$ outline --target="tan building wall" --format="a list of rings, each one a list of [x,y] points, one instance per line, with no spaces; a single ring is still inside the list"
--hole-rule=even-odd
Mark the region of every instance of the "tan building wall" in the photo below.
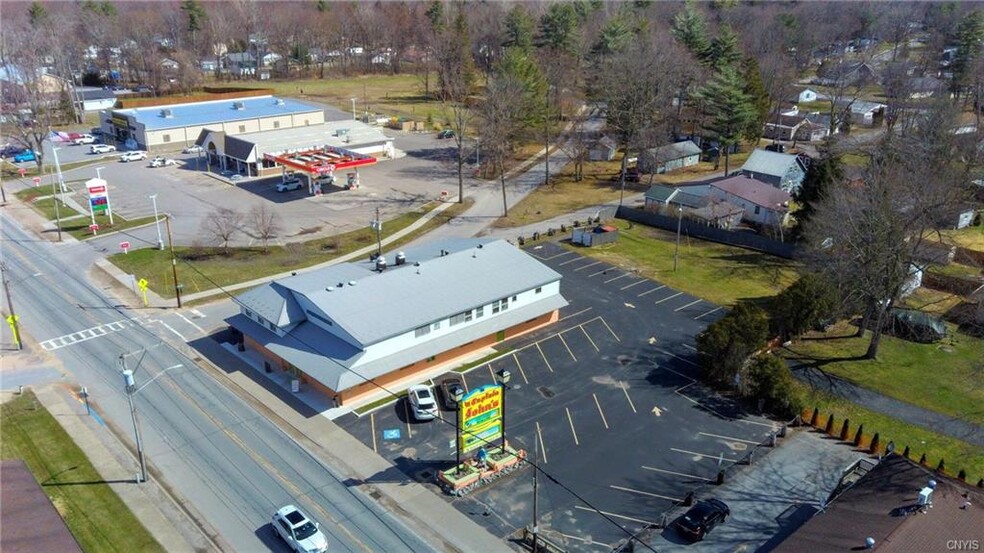
[[[489,347],[496,343],[517,337],[544,327],[559,320],[559,311],[555,310],[549,313],[499,332],[476,340],[440,354],[429,359],[421,360],[386,374],[375,379],[338,393],[296,368],[296,376],[312,388],[335,400],[337,405],[351,403],[379,391],[379,387],[399,389],[415,380],[420,373],[432,371],[473,353]],[[244,336],[244,342],[247,347],[261,354],[274,370],[291,371],[291,366],[282,359],[256,342],[248,336]]]
[[[260,124],[258,119],[248,119],[246,120],[230,121],[222,123],[222,130],[228,135],[235,135],[247,133],[256,132],[260,130]]]
[[[289,115],[284,115],[286,116],[272,117],[259,120],[260,131],[293,128],[293,117]]]

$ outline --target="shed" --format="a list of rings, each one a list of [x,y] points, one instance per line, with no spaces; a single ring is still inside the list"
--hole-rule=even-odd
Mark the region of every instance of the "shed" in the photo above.
[[[701,149],[692,141],[689,140],[646,150],[640,155],[638,163],[639,170],[644,173],[666,173],[680,168],[697,165],[700,160]]]
[[[573,229],[572,238],[572,243],[583,245],[588,247],[615,242],[618,238],[618,229],[609,225],[598,225],[593,228],[577,228]]]
[[[889,314],[885,323],[885,330],[893,335],[904,339],[921,343],[930,343],[938,341],[945,337],[947,331],[946,326],[942,321],[923,312],[909,309],[893,308]]]
[[[602,136],[591,143],[589,147],[588,156],[589,161],[610,161],[614,160],[617,150],[617,145],[615,141],[607,136]]]

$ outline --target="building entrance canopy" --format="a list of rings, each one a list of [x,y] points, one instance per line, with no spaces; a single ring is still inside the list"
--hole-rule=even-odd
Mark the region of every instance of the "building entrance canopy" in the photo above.
[[[293,169],[305,172],[311,175],[331,175],[337,170],[376,164],[376,158],[368,155],[357,153],[353,151],[331,146],[325,146],[321,148],[275,154],[264,154],[265,159]]]

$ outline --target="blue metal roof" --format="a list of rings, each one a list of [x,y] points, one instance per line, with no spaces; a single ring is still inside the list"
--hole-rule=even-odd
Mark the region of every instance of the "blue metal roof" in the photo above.
[[[287,99],[270,96],[248,98],[228,99],[214,101],[113,110],[113,113],[132,115],[149,130],[155,130],[220,123],[282,115],[287,115],[322,111],[322,108],[292,99]],[[171,110],[171,117],[164,118],[160,112],[165,109]],[[234,109],[234,103],[241,103],[244,109]]]

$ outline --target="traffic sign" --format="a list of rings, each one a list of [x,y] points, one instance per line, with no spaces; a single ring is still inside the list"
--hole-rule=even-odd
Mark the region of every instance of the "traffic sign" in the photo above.
[[[99,225],[95,223],[92,224],[88,226],[89,230],[93,232],[94,235],[99,229]]]
[[[38,178],[37,176],[33,178],[34,187],[39,186],[41,180],[39,176]]]
[[[138,281],[138,287],[139,285],[140,289],[145,290],[148,286],[149,282],[146,279],[142,278]]]
[[[129,247],[130,249],[130,243],[127,241],[124,241],[120,242],[120,247],[126,255],[128,252]]]
[[[22,167],[20,168],[18,168],[19,175],[22,177],[24,177],[26,173],[26,169]]]

